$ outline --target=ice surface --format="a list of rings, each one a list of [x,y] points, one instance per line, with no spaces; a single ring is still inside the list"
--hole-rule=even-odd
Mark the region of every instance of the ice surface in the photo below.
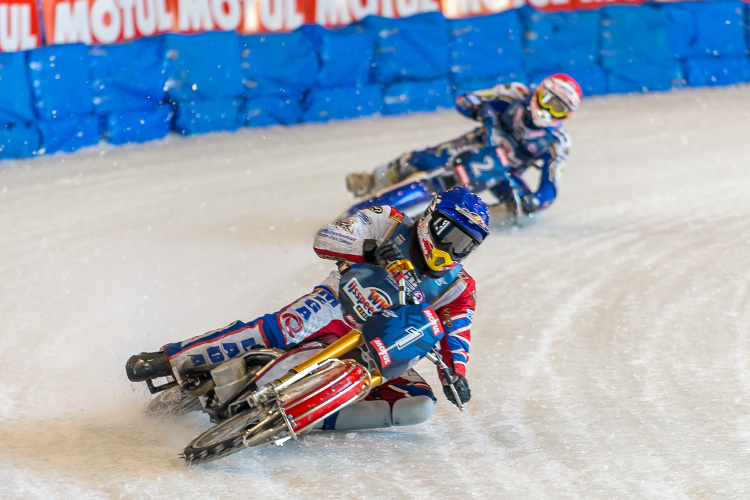
[[[496,232],[466,264],[478,283],[479,300],[468,373],[474,399],[462,415],[441,396],[433,418],[420,426],[357,433],[317,434],[279,448],[249,450],[211,464],[186,469],[178,455],[187,442],[210,424],[202,414],[159,419],[143,414],[150,397],[145,387],[127,382],[123,362],[132,354],[277,309],[312,288],[333,266],[315,256],[310,246],[315,229],[341,212],[351,200],[344,189],[344,173],[383,163],[410,149],[425,147],[465,132],[472,124],[452,112],[187,137],[171,136],[160,142],[121,148],[101,146],[74,154],[0,163],[0,339],[0,498],[289,498],[417,498],[750,498],[750,135],[750,87],[741,87],[590,99],[569,123],[574,147],[558,200],[536,225]],[[438,379],[429,363],[417,367],[433,383]]]

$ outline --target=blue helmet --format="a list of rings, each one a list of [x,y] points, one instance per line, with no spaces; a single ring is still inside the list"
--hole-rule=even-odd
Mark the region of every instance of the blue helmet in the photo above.
[[[435,197],[427,209],[417,222],[417,234],[420,248],[428,268],[434,272],[446,271],[456,266],[478,246],[489,235],[489,209],[481,198],[463,187],[455,187]]]

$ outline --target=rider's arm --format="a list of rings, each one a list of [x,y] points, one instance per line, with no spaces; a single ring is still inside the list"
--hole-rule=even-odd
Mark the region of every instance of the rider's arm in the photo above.
[[[508,105],[518,100],[522,100],[529,92],[528,87],[521,83],[517,82],[498,85],[489,89],[474,91],[465,93],[458,96],[455,101],[456,109],[465,116],[471,119],[482,122],[486,125],[487,120],[494,120],[498,114],[502,113],[506,109]]]
[[[443,305],[439,305],[436,309],[445,331],[445,335],[440,343],[440,349],[443,360],[453,372],[466,376],[466,364],[469,358],[469,351],[471,336],[471,326],[476,305],[475,281],[467,274],[461,271],[458,282],[447,291],[449,301]],[[446,301],[438,299],[434,305],[440,304]]]
[[[404,216],[401,212],[389,206],[379,206],[359,211],[353,216],[327,224],[320,229],[316,235],[313,246],[314,250],[320,258],[359,263],[363,263],[364,243],[366,239],[388,239],[403,220]]]
[[[566,163],[570,147],[570,139],[566,131],[561,128],[554,132],[557,140],[541,158],[542,162],[539,185],[536,191],[532,193],[521,193],[521,199],[524,212],[531,213],[547,208],[556,198],[559,179]]]

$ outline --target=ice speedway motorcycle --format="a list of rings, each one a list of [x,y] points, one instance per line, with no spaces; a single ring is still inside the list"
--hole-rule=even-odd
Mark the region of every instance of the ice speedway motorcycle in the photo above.
[[[305,344],[289,351],[269,348],[252,349],[205,372],[184,376],[180,384],[171,377],[158,386],[151,380],[145,381],[152,393],[161,393],[151,402],[157,404],[172,400],[172,413],[199,409],[208,414],[214,425],[191,441],[181,455],[189,465],[206,462],[232,454],[245,448],[274,444],[279,446],[290,440],[296,440],[313,429],[315,424],[336,412],[364,398],[381,383],[401,376],[424,357],[436,364],[459,402],[460,398],[451,382],[451,373],[438,351],[438,343],[445,333],[433,307],[414,298],[421,296],[413,266],[407,259],[392,264],[387,270],[367,264],[343,266],[339,298],[345,313],[351,315],[361,326],[327,346],[319,343]]]
[[[434,196],[456,186],[463,186],[482,197],[490,207],[493,226],[525,226],[535,221],[541,214],[525,214],[521,208],[521,201],[516,190],[512,190],[512,194],[501,194],[498,189],[503,181],[507,179],[516,182],[511,176],[511,172],[499,159],[497,149],[492,146],[486,146],[475,152],[466,150],[454,152],[444,165],[430,171],[419,171],[400,182],[358,200],[342,214],[341,218],[349,217],[359,210],[380,205],[389,205],[414,218],[418,217],[427,207]]]

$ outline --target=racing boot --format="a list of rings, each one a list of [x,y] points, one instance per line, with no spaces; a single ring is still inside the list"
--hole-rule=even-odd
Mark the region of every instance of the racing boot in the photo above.
[[[369,194],[374,185],[374,180],[372,174],[363,172],[361,173],[358,172],[354,173],[350,173],[346,175],[346,187],[354,196],[361,197]]]
[[[128,379],[132,382],[141,382],[161,377],[166,377],[172,375],[167,359],[163,351],[149,353],[145,352],[131,356],[126,363],[126,371]]]

